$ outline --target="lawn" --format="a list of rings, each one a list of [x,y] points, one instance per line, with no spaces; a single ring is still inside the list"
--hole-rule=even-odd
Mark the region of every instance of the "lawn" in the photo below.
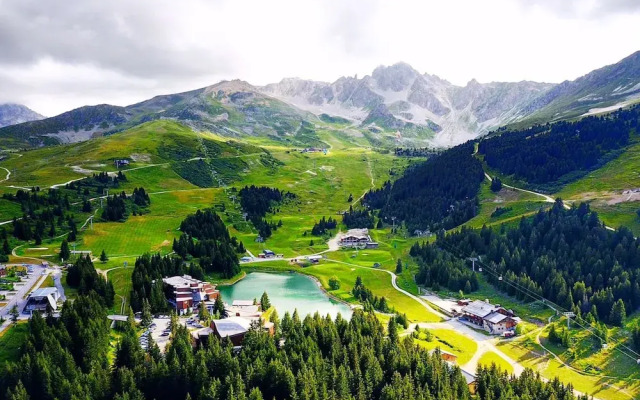
[[[503,358],[496,353],[490,351],[483,354],[478,361],[478,365],[492,366],[490,365],[494,364],[499,368],[511,374],[514,370],[513,366],[510,364]]]
[[[332,276],[336,276],[340,282],[340,290],[329,292],[346,301],[352,302],[355,301],[350,292],[354,285],[357,275],[361,277],[365,286],[372,290],[373,294],[379,296],[383,296],[388,300],[389,304],[399,312],[406,313],[409,319],[413,321],[428,322],[439,322],[440,318],[428,310],[419,302],[394,289],[391,283],[391,276],[386,272],[363,268],[356,266],[327,262],[321,262],[321,263],[310,267],[304,268],[302,272],[317,277],[325,288],[329,288],[328,281]]]
[[[5,330],[0,333],[0,365],[4,365],[6,362],[17,361],[20,355],[20,350],[26,339],[28,334],[28,324],[21,322],[16,325],[11,325]]]

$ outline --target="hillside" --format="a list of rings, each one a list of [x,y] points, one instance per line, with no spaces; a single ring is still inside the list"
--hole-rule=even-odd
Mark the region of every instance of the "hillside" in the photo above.
[[[315,117],[259,92],[246,82],[238,81],[220,83],[206,88],[178,94],[158,96],[146,101],[125,107],[103,105],[82,107],[51,118],[14,125],[0,129],[0,143],[13,147],[33,147],[63,143],[73,143],[111,134],[154,120],[167,119],[177,121],[196,130],[214,132],[219,135],[227,137],[260,137],[284,143],[305,146],[323,146],[316,134],[313,126],[304,122]]]
[[[209,134],[197,133],[185,126],[173,121],[160,120],[145,123],[123,132],[83,142],[32,150],[10,158],[1,165],[16,171],[10,183],[18,186],[49,185],[66,180],[76,179],[98,171],[115,171],[114,160],[126,160],[130,163],[124,169],[149,168],[155,166],[165,166],[174,178],[178,176],[196,186],[211,187],[237,180],[243,170],[249,168],[243,158],[254,155],[260,162],[272,166],[272,161],[269,153],[258,147],[232,140],[217,138]]]

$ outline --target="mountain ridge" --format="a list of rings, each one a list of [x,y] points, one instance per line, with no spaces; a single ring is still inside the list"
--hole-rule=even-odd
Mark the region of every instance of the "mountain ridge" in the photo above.
[[[106,105],[80,107],[54,117],[0,128],[0,142],[13,145],[32,146],[87,140],[97,136],[112,134],[155,119],[173,119],[196,130],[209,131],[227,137],[260,136],[289,144],[320,143],[313,129],[323,115],[344,118],[350,121],[350,130],[357,130],[371,138],[373,145],[449,147],[488,133],[506,125],[524,125],[577,117],[612,107],[623,106],[640,98],[640,50],[618,62],[593,71],[577,79],[556,84],[529,81],[481,83],[472,78],[465,86],[455,85],[440,77],[420,72],[404,62],[378,67],[365,77],[344,76],[330,82],[283,77],[279,82],[257,87],[239,79],[223,81],[206,87],[180,93],[161,95],[125,107]],[[305,136],[304,140],[299,137],[301,131]]]

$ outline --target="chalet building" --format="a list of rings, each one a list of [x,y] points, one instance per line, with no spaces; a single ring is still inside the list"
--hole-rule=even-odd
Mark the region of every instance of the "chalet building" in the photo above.
[[[214,286],[209,283],[195,279],[188,275],[178,276],[163,278],[164,291],[168,301],[175,310],[180,315],[196,310],[199,306],[200,302],[205,302],[205,303],[210,312],[213,310],[215,299],[219,296],[219,292]]]
[[[467,384],[469,391],[472,396],[476,394],[477,388],[477,380],[476,375],[472,373],[465,370],[461,369],[461,373],[463,376]]]
[[[377,248],[379,244],[372,240],[368,232],[368,229],[364,228],[365,229],[351,229],[349,230],[339,238],[339,246],[343,248]]]
[[[41,288],[37,289],[30,294],[24,309],[24,313],[28,313],[31,314],[36,311],[45,312],[49,305],[53,311],[57,311],[57,303],[60,297],[57,288],[53,287],[49,287],[47,288]]]
[[[502,334],[506,332],[513,331],[518,323],[520,322],[520,318],[516,317],[513,312],[497,305],[493,305],[485,301],[477,300],[469,303],[461,309],[461,320],[468,322],[479,327],[492,334]]]
[[[113,161],[116,168],[119,168],[123,166],[127,166],[130,164],[129,160],[125,159],[117,159]]]
[[[457,362],[457,355],[442,350],[438,348],[440,355],[441,359],[447,362],[452,364],[456,364]],[[436,350],[435,348],[428,353],[433,354]]]

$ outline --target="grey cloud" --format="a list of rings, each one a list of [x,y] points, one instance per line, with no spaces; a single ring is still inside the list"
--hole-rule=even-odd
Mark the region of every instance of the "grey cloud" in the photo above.
[[[48,57],[63,63],[76,64],[84,63],[141,77],[164,77],[189,76],[214,72],[223,73],[233,71],[233,64],[223,56],[224,48],[217,51],[207,46],[207,38],[202,38],[202,42],[194,41],[187,44],[174,43],[175,27],[171,25],[171,15],[156,13],[153,2],[141,1],[89,1],[79,0],[53,1],[21,0],[17,1],[0,1],[0,42],[2,46],[0,53],[0,64],[11,65],[31,64],[42,58]],[[213,65],[217,71],[210,71]],[[177,8],[183,3],[176,3]]]

